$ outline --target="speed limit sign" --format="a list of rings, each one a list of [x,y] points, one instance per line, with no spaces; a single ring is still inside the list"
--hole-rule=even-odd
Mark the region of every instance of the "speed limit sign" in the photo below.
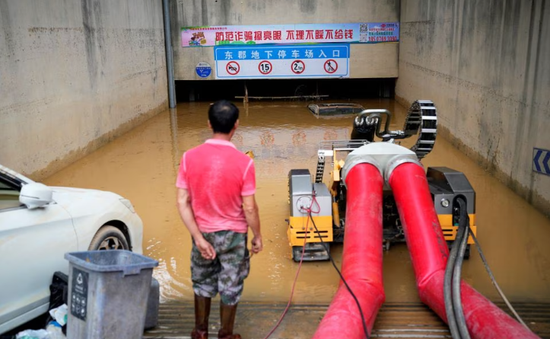
[[[270,74],[273,68],[272,63],[266,60],[264,60],[259,63],[258,68],[261,74],[268,75],[266,74]]]

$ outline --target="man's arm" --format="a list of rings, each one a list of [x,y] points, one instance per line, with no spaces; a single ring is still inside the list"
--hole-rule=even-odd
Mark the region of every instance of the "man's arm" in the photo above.
[[[254,194],[247,196],[243,196],[243,208],[246,220],[248,225],[252,230],[254,236],[252,240],[252,249],[251,249],[253,253],[259,253],[263,248],[262,238],[261,234],[258,207],[256,203]]]
[[[191,201],[189,193],[187,189],[178,188],[177,195],[177,203],[180,216],[194,240],[196,246],[199,250],[202,256],[206,259],[212,260],[216,257],[216,253],[213,247],[203,236],[198,227],[196,223],[194,214],[191,205]]]

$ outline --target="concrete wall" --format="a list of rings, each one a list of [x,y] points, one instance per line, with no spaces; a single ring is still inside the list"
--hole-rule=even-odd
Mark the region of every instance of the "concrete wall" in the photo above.
[[[450,138],[464,152],[475,158],[497,177],[538,208],[550,216],[550,177],[532,172],[533,156],[533,147],[550,149],[550,4],[542,0],[473,1],[461,0],[447,1],[401,0],[401,39],[399,57],[399,76],[395,94],[405,103],[420,99],[432,99],[437,106],[442,134]]]
[[[279,0],[275,1],[257,0],[171,0],[171,12],[173,37],[175,80],[205,80],[196,75],[195,68],[199,62],[207,62],[215,69],[215,65],[213,51],[213,47],[182,48],[181,41],[181,28],[187,26],[245,25],[290,24],[333,23],[373,22],[399,22],[399,0]],[[390,78],[398,76],[398,43],[385,43],[383,44],[351,44],[350,73],[350,78]],[[206,80],[211,80],[215,78],[214,74]]]
[[[1,0],[0,8],[0,163],[35,178],[41,178],[50,174],[99,147],[154,114],[167,107],[167,90],[163,30],[162,0],[47,0]]]

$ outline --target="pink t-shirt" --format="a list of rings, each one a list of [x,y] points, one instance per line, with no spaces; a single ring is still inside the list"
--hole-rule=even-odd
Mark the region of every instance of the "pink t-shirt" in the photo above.
[[[209,139],[203,144],[184,153],[180,165],[176,184],[178,188],[187,189],[190,195],[192,207],[199,230],[204,233],[208,233],[226,230],[242,233],[246,233],[248,228],[242,205],[243,201],[242,197],[255,194],[255,170],[253,160],[238,150],[231,142],[217,139]]]

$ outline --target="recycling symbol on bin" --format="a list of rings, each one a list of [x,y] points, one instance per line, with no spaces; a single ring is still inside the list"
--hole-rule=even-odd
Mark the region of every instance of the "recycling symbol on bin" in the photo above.
[[[71,300],[71,314],[77,318],[85,321],[86,319],[87,300],[88,278],[88,273],[81,271],[77,268],[73,268],[72,281],[73,290],[71,291],[72,295]]]

